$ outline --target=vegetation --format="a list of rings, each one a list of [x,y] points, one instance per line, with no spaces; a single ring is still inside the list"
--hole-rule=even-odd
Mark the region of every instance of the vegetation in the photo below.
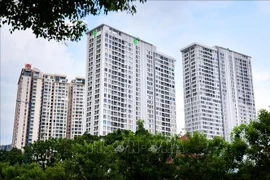
[[[138,121],[138,129],[135,133],[127,130],[118,130],[103,137],[86,134],[77,137],[73,140],[63,139],[51,139],[44,141],[37,141],[26,148],[23,152],[17,149],[13,149],[9,152],[5,151],[0,151],[0,178],[5,180],[14,179],[18,180],[31,179],[43,180],[48,179],[71,180],[75,179],[124,180],[162,180],[167,179],[174,180],[211,180],[215,179],[224,180],[253,179],[263,180],[270,179],[270,112],[265,110],[261,110],[258,116],[258,120],[254,121],[249,124],[236,127],[233,132],[231,142],[227,142],[223,139],[217,137],[211,140],[199,133],[195,133],[192,135],[187,134],[182,140],[178,137],[166,137],[162,135],[153,135],[149,133],[144,129],[142,121]],[[24,160],[27,156],[27,165]]]
[[[63,41],[67,40],[74,41],[78,41],[87,30],[87,24],[82,20],[89,15],[99,15],[103,13],[107,15],[110,12],[124,11],[133,15],[136,11],[136,7],[133,3],[137,0],[66,0],[37,0],[39,1],[31,0],[0,0],[0,24],[7,24],[11,26],[10,32],[12,33],[16,30],[22,30],[31,29],[36,36],[37,37],[42,37],[49,40]],[[146,0],[139,0],[140,4],[146,2]]]

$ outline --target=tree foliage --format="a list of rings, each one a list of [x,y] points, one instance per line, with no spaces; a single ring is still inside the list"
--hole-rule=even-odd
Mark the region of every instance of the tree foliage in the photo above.
[[[113,12],[124,11],[133,15],[136,11],[136,7],[134,3],[136,0],[64,0],[41,0],[37,1],[31,0],[1,0],[0,7],[0,24],[6,24],[11,25],[10,33],[16,30],[22,30],[31,29],[36,36],[45,38],[49,40],[53,39],[57,41],[66,41],[64,40],[78,41],[87,30],[87,24],[82,20],[89,15],[99,15],[103,13],[107,15],[109,12]],[[139,0],[140,4],[146,2],[146,0]]]
[[[269,171],[270,167],[270,112],[264,109],[259,111],[258,120],[253,121],[248,124],[243,124],[235,128],[233,132],[233,144],[238,144],[238,157],[237,161],[239,172],[237,178],[260,179],[270,179],[270,175]]]
[[[17,164],[15,163],[21,164],[23,163],[25,159],[21,150],[16,148],[14,148],[9,151],[9,152],[4,150],[0,150],[0,162],[9,162],[9,164],[13,165]]]
[[[71,180],[91,179],[112,180],[187,180],[209,180],[218,179],[222,180],[255,179],[270,179],[269,175],[270,161],[269,155],[270,119],[270,112],[261,109],[257,120],[245,125],[240,125],[233,130],[231,142],[226,142],[223,138],[217,137],[210,140],[200,133],[187,134],[186,138],[172,137],[168,137],[161,134],[154,135],[149,133],[143,126],[143,121],[139,121],[137,130],[135,133],[128,130],[118,130],[105,136],[99,136],[91,135],[86,133],[71,140],[65,139],[49,139],[45,141],[37,141],[25,148],[23,154],[19,149],[14,149],[10,152],[4,151],[0,151],[0,179],[37,179],[42,180],[48,179]],[[23,164],[23,158],[27,156],[28,158],[27,164]]]

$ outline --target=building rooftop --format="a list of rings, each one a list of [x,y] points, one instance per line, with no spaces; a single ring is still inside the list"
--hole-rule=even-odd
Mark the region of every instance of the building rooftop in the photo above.
[[[106,26],[121,33],[126,34],[124,35],[130,36],[137,39],[138,40],[148,44],[154,46],[154,45],[148,42],[142,40],[138,37],[136,37],[132,35],[126,33],[117,29],[106,24],[102,24],[88,31],[86,34],[89,35],[90,33],[91,32],[96,29],[100,27]]]
[[[65,77],[66,79],[67,75],[59,74],[45,73],[42,74],[45,75],[54,76]]]
[[[215,46],[216,48],[220,48],[233,52],[241,55],[246,56],[251,58],[251,56],[241,53],[234,51],[228,48],[226,48],[219,46]]]
[[[173,57],[166,54],[162,53],[158,51],[156,51],[156,53],[169,58],[175,61],[177,60]]]
[[[85,77],[76,76],[75,79],[85,79]]]
[[[208,48],[213,50],[217,50],[219,48],[223,48],[221,49],[227,50],[231,52],[232,52],[243,55],[244,56],[250,57],[251,59],[251,56],[241,53],[228,49],[230,48],[225,48],[220,46],[216,46],[216,45],[213,47],[212,47],[202,44],[195,42],[191,44],[180,49],[181,53],[182,52],[186,49],[195,45],[197,45]]]
[[[180,49],[180,52],[182,52],[186,49],[195,45],[197,45],[208,48],[214,50],[216,50],[216,48],[212,47],[202,44],[195,42],[191,44]]]

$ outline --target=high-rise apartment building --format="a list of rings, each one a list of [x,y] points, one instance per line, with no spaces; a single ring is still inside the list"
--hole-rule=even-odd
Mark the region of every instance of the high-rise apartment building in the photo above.
[[[71,81],[70,85],[69,94],[69,101],[72,101],[69,104],[68,118],[67,135],[68,138],[74,138],[75,136],[82,135],[84,131],[85,115],[85,79],[83,78],[76,77],[75,79]]]
[[[214,136],[223,136],[226,140],[230,140],[230,134],[233,128],[234,127],[243,123],[247,123],[251,120],[256,118],[251,65],[251,57],[219,46],[209,47],[198,43],[194,43],[181,49],[182,55],[183,77],[184,98],[185,114],[185,131],[190,132],[198,131],[207,135],[208,139]]]
[[[55,138],[61,137],[65,138],[66,136],[67,119],[68,119],[67,113],[68,109],[68,102],[69,104],[68,97],[69,87],[68,80],[65,75],[47,74],[44,73],[43,78],[42,99],[41,97],[42,105],[40,106],[41,110],[41,114],[39,128],[39,139],[44,140],[50,137],[57,137]]]
[[[39,139],[44,140],[54,136],[55,138],[62,137],[72,138],[75,136],[83,133],[82,125],[84,121],[84,110],[83,106],[84,101],[83,97],[84,89],[84,78],[77,78],[70,83],[68,81],[65,75],[50,74],[39,72],[41,71],[35,68],[32,69],[30,64],[26,64],[22,70],[19,79],[15,112],[13,134],[12,143],[12,147],[21,148],[34,141]],[[69,99],[70,94],[72,98]],[[69,114],[69,109],[71,110]]]
[[[136,131],[136,121],[140,119],[144,120],[146,129],[153,133],[160,132],[169,135],[176,133],[176,119],[175,96],[174,65],[175,59],[156,51],[156,46],[128,34],[106,25],[102,24],[87,33],[88,38],[87,42],[86,89],[86,97],[87,101],[86,108],[86,130],[92,134],[101,135],[105,135],[117,129],[126,129]]]
[[[31,65],[26,63],[25,68],[22,69],[21,74],[19,78],[18,84],[16,104],[15,110],[14,121],[13,133],[12,142],[12,147],[20,148],[26,146],[27,142],[31,142],[34,140],[38,139],[39,133],[39,124],[41,100],[42,89],[41,91],[42,83],[42,75],[39,70],[35,68],[31,69]]]

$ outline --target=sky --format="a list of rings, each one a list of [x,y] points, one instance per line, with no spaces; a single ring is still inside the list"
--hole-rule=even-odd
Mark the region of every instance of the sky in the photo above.
[[[218,45],[248,55],[252,57],[252,67],[256,109],[269,109],[270,101],[270,61],[269,57],[270,47],[270,1],[153,1],[149,0],[146,4],[137,4],[137,13],[133,16],[124,12],[98,16],[89,16],[84,20],[88,23],[88,28],[92,29],[103,23],[144,40],[156,46],[158,51],[170,55],[176,59],[175,77],[176,87],[177,129],[179,133],[184,127],[184,111],[182,80],[182,61],[180,49],[194,42],[196,42],[210,46]],[[11,34],[8,32],[9,27],[5,24],[1,29],[1,50],[0,54],[1,58],[1,120],[0,145],[11,144],[12,136],[15,107],[17,88],[17,84],[21,69],[28,63],[46,73],[66,74],[70,80],[77,76],[85,76],[86,52],[86,36],[84,35],[80,42],[67,42],[67,45],[34,37],[31,30],[21,31],[17,31]]]

